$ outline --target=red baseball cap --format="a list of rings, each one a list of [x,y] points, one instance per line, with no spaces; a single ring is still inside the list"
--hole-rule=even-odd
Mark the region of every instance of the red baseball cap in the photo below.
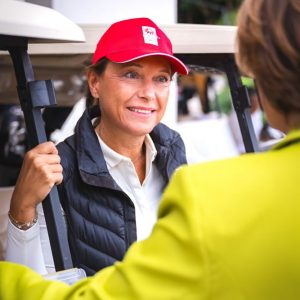
[[[164,32],[151,20],[147,18],[134,18],[132,19],[122,20],[111,25],[104,34],[103,34],[98,43],[93,57],[92,64],[94,64],[102,58],[105,57],[111,61],[117,63],[126,63],[144,57],[157,55],[162,56],[169,60],[172,65],[173,65],[174,71],[184,75],[188,75],[188,70],[184,63],[173,55],[172,46],[171,42]]]

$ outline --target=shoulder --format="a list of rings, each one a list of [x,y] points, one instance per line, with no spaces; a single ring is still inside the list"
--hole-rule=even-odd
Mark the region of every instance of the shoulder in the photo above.
[[[64,177],[64,181],[67,177],[67,175],[73,171],[75,166],[76,156],[75,140],[74,135],[72,135],[62,142],[57,145],[57,147],[61,160],[61,164],[63,167]]]
[[[251,154],[229,159],[181,166],[175,172],[164,194],[168,200],[173,205],[180,206],[184,209],[190,209],[195,206],[217,206],[222,202],[226,202],[228,200],[232,203],[245,195],[253,194],[253,182],[263,182],[266,178],[269,172],[268,167],[271,163],[265,165],[266,159],[270,154]]]
[[[155,146],[158,153],[157,162],[161,161],[160,162],[164,167],[166,160],[164,159],[169,158],[172,163],[170,166],[175,167],[179,165],[187,163],[185,145],[179,133],[176,131],[161,123],[159,123],[153,130],[150,134],[152,140]],[[173,173],[173,171],[169,174]]]
[[[154,128],[150,134],[151,138],[153,139],[154,143],[156,143],[164,145],[170,145],[176,142],[182,142],[182,140],[179,133],[166,125],[162,123],[159,123],[158,125],[154,127]]]
[[[61,157],[63,158],[69,154],[71,154],[75,152],[75,140],[74,135],[73,135],[69,137],[62,142],[57,145],[57,148]]]
[[[176,180],[182,181],[184,185],[196,187],[197,182],[203,190],[206,187],[210,188],[210,187],[218,185],[228,185],[233,179],[242,182],[245,178],[247,183],[249,178],[254,174],[264,173],[268,168],[269,161],[272,164],[271,153],[261,153],[257,154],[246,154],[241,156],[228,159],[205,162],[187,165],[180,168],[176,173]]]
[[[205,217],[214,222],[217,220],[226,220],[232,224],[232,218],[239,220],[244,217],[247,218],[251,211],[262,209],[273,205],[276,197],[278,203],[287,197],[289,192],[291,196],[296,191],[289,191],[291,186],[296,186],[296,175],[299,169],[300,162],[295,164],[295,160],[290,158],[285,159],[285,154],[281,151],[270,151],[265,153],[247,154],[230,159],[182,166],[177,169],[165,191],[163,199],[161,203],[163,211],[170,211],[170,207],[175,207],[188,215],[195,211],[195,221],[199,216],[199,212],[204,212]]]

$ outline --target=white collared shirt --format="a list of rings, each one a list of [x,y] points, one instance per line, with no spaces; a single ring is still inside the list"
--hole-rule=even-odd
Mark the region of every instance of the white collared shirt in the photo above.
[[[157,153],[154,145],[149,135],[147,135],[145,140],[146,150],[146,175],[143,184],[141,184],[134,167],[130,159],[119,154],[111,149],[98,137],[107,165],[109,172],[120,187],[130,198],[134,204],[136,217],[137,240],[148,238],[157,219],[157,211],[163,187],[163,179],[153,162]],[[45,220],[41,204],[37,208],[39,217],[38,222],[27,231],[23,231],[17,228],[9,221],[8,226],[8,238],[7,245],[6,260],[23,264],[28,266],[40,274],[44,274],[55,271]]]
[[[145,141],[146,151],[146,172],[144,182],[141,184],[132,161],[129,158],[119,154],[107,146],[99,136],[98,137],[109,172],[121,189],[129,196],[133,203],[135,208],[137,235],[137,240],[139,241],[148,238],[157,219],[157,211],[163,188],[163,179],[153,162],[157,154],[155,147],[150,135],[146,135]]]

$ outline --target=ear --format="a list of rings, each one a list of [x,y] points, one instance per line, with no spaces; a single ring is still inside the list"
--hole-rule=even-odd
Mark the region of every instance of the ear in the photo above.
[[[91,93],[94,98],[99,98],[98,90],[99,76],[94,72],[90,70],[87,73],[87,79],[89,87]]]

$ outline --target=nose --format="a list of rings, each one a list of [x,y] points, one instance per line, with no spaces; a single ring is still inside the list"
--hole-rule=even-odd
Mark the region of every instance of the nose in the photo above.
[[[156,92],[155,87],[155,85],[153,81],[151,80],[144,79],[142,82],[140,87],[139,88],[138,95],[139,97],[144,99],[148,101],[151,101],[155,99]]]

